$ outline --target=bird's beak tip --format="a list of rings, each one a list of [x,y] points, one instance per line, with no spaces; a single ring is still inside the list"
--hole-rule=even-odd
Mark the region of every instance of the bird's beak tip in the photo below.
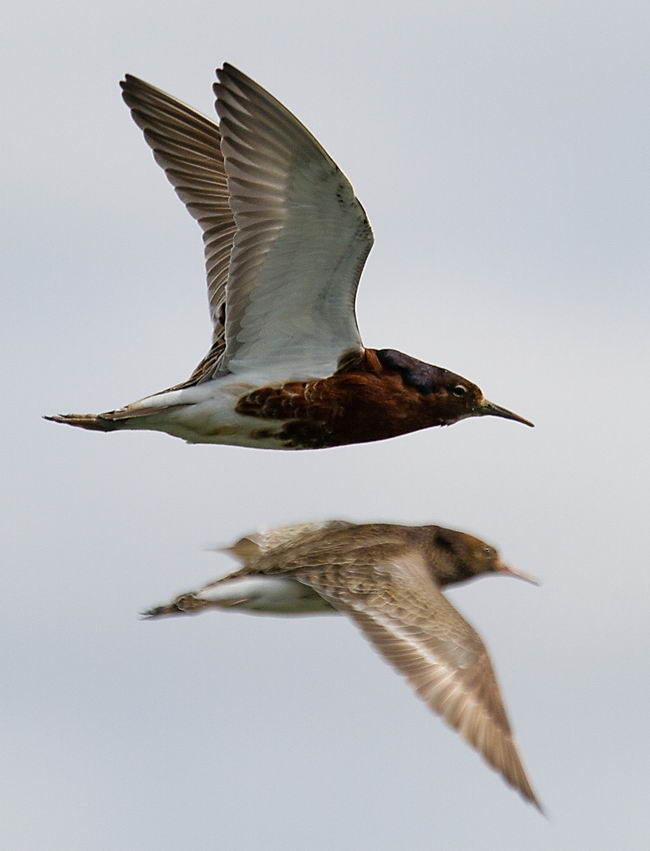
[[[512,420],[519,422],[530,427],[534,427],[534,423],[513,412],[501,406],[495,404],[486,400],[483,403],[480,411],[481,415],[490,415]]]
[[[497,569],[498,573],[514,576],[539,587],[541,583],[539,579],[517,570],[505,564],[500,563]]]

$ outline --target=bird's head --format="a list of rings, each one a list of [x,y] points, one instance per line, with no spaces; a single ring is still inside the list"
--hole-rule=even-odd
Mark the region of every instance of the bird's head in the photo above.
[[[498,552],[493,546],[469,534],[441,527],[429,527],[431,534],[431,561],[435,567],[436,577],[440,584],[449,584],[466,581],[476,576],[486,573],[494,573],[518,577],[534,584],[538,584],[537,580],[509,566],[502,561]]]
[[[532,427],[533,423],[514,413],[487,400],[479,387],[467,379],[444,368],[426,363],[396,350],[382,349],[373,352],[382,368],[387,371],[398,373],[407,388],[412,388],[418,393],[426,412],[427,425],[450,425],[464,418],[480,416],[494,416],[514,420]]]
[[[513,420],[532,427],[534,424],[525,418],[487,400],[481,390],[477,385],[461,376],[447,370],[440,369],[437,391],[437,401],[439,405],[443,404],[450,424],[469,417],[484,416],[495,416]]]

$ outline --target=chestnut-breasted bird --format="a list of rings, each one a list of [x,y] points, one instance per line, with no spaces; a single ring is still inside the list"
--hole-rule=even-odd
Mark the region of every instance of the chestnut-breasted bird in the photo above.
[[[214,328],[211,349],[187,381],[120,408],[95,415],[67,414],[47,419],[98,431],[137,429],[163,431],[192,443],[220,443],[276,449],[318,448],[378,440],[429,427],[452,424],[464,418],[491,415],[533,424],[486,399],[478,386],[463,377],[391,349],[374,350],[363,347],[353,307],[360,274],[373,242],[372,230],[351,185],[319,143],[289,111],[259,85],[229,64],[224,65],[214,86],[219,125],[131,74],[122,82],[123,98],[176,192],[203,230],[210,311]]]
[[[230,609],[261,614],[303,615],[311,613],[338,612],[350,616],[376,648],[412,684],[421,698],[453,727],[525,798],[541,809],[521,762],[488,654],[478,634],[443,595],[441,588],[486,573],[527,577],[503,563],[494,547],[468,534],[434,525],[355,524],[339,520],[326,523],[282,527],[244,537],[228,549],[244,564],[239,570],[144,613],[147,618],[198,613],[207,609]]]

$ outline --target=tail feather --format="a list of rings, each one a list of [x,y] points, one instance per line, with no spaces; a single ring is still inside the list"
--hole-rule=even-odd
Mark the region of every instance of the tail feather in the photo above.
[[[154,607],[141,613],[142,619],[150,619],[167,616],[171,616],[187,614],[195,614],[208,605],[206,601],[198,599],[193,592],[188,592],[177,597],[171,603]]]
[[[91,414],[68,414],[64,415],[44,416],[46,420],[70,425],[86,429],[106,432],[116,430],[124,427],[126,420],[122,419],[111,419],[108,414],[93,415]]]
[[[97,414],[72,414],[44,416],[46,420],[70,425],[86,429],[106,432],[126,428],[134,428],[129,423],[133,420],[145,418],[163,413],[165,414],[183,407],[188,403],[168,405],[163,404],[155,406],[150,403],[145,406],[140,404],[149,400],[145,399],[122,408]]]

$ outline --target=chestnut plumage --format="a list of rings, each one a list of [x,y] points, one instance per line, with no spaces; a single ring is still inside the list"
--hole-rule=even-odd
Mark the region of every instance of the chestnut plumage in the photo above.
[[[228,63],[218,73],[216,108],[221,122],[217,124],[140,79],[128,74],[122,84],[124,100],[175,190],[203,231],[209,302],[213,328],[212,346],[188,380],[121,408],[98,414],[69,414],[46,417],[54,421],[96,431],[135,429],[162,431],[194,443],[221,443],[273,449],[317,448],[384,439],[431,426],[448,425],[465,418],[490,415],[533,424],[486,399],[478,386],[461,376],[390,349],[365,349],[359,335],[354,306],[359,277],[373,242],[371,226],[346,177],[307,129],[277,99]]]

